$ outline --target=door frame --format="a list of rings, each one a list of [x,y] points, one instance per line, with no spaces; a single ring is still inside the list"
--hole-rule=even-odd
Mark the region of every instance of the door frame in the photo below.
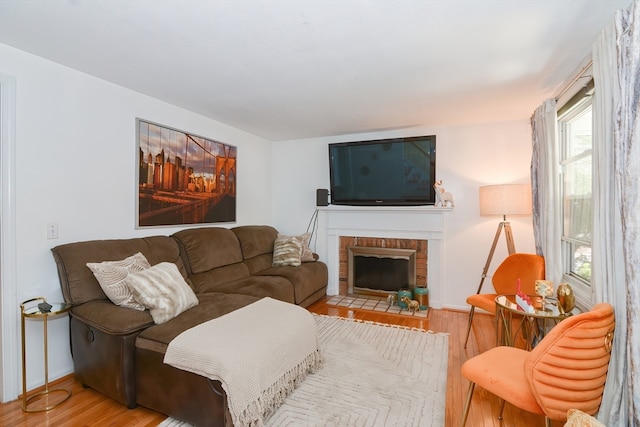
[[[7,402],[16,399],[19,395],[19,347],[18,318],[19,314],[17,296],[16,215],[15,190],[16,112],[16,81],[15,77],[0,73],[0,213],[0,349],[0,402]]]

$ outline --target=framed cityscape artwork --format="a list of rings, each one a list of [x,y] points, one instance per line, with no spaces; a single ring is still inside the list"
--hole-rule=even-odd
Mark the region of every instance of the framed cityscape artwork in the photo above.
[[[236,221],[236,212],[237,148],[223,143],[141,119],[136,120],[138,157],[137,190],[137,227],[171,226],[209,223],[232,222]]]

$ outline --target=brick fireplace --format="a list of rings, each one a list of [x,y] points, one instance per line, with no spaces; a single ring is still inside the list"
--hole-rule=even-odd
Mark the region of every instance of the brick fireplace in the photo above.
[[[339,295],[356,294],[366,294],[384,296],[406,287],[427,286],[427,241],[418,239],[385,238],[371,237],[340,236],[339,269]]]
[[[376,206],[371,207],[355,206],[341,206],[332,205],[325,207],[319,207],[317,253],[326,261],[329,273],[328,295],[347,294],[346,246],[362,246],[362,242],[374,246],[396,246],[401,247],[415,245],[420,254],[416,254],[416,283],[421,284],[425,281],[428,286],[430,298],[429,305],[434,308],[442,308],[444,289],[444,222],[446,215],[452,209],[430,206],[408,207]]]

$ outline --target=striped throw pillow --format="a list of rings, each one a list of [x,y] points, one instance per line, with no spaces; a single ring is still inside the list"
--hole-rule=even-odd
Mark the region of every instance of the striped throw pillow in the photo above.
[[[274,243],[273,260],[273,266],[299,266],[301,263],[302,249],[304,243],[300,236],[289,236],[278,234],[278,235]]]

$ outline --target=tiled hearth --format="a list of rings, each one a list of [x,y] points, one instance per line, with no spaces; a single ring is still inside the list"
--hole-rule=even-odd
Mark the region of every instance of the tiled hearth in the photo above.
[[[352,296],[337,295],[328,298],[327,303],[329,305],[374,311],[383,313],[403,315],[424,318],[426,318],[428,313],[428,309],[414,312],[402,308],[397,305],[390,305],[386,300],[373,297],[359,296]]]

